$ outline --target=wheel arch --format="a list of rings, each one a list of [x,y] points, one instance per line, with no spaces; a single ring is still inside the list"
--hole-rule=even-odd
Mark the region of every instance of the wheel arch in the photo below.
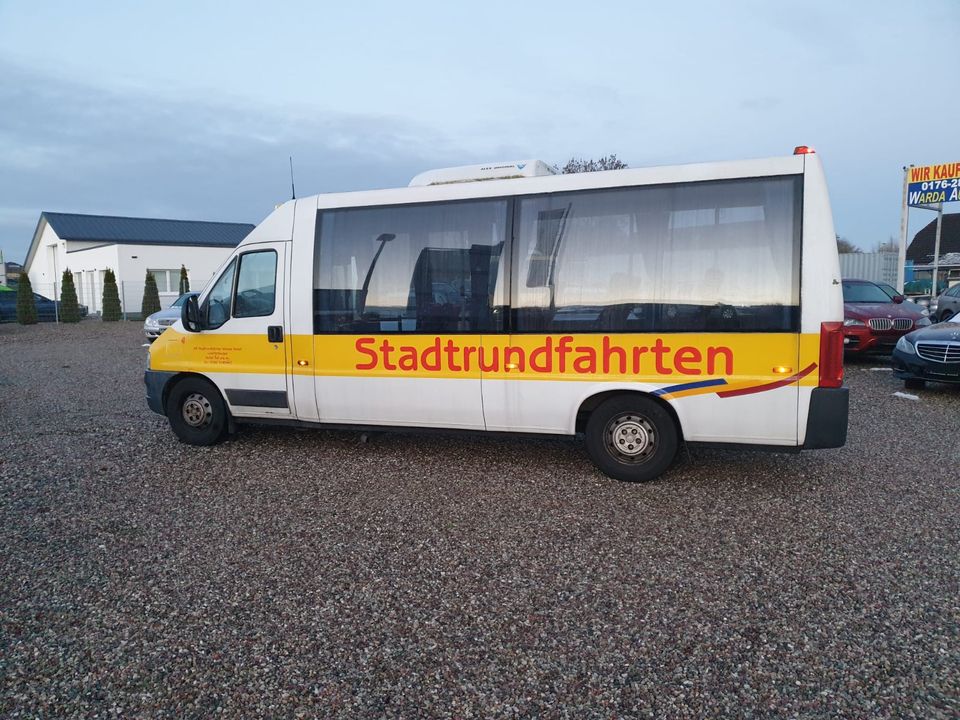
[[[667,412],[674,422],[680,442],[684,441],[683,425],[675,408],[671,403],[651,393],[637,390],[619,388],[599,392],[589,396],[582,401],[578,408],[575,419],[575,432],[580,433],[585,431],[588,418],[592,412],[606,401],[615,397],[624,397],[637,396],[655,402]]]
[[[219,395],[229,418],[232,418],[229,405],[223,393],[216,383],[206,376],[200,373],[192,372],[178,372],[167,381],[163,388],[161,397],[162,403],[162,407],[166,409],[170,394],[177,385],[187,379],[197,379],[205,382],[214,388]]]

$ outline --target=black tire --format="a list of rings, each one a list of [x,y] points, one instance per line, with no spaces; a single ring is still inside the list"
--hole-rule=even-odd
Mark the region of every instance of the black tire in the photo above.
[[[904,385],[906,389],[919,390],[925,388],[926,382],[925,380],[912,378],[904,380]]]
[[[586,445],[589,456],[596,466],[607,475],[618,480],[630,482],[641,482],[651,480],[662,474],[670,465],[676,456],[679,440],[678,428],[669,412],[651,398],[622,395],[607,400],[591,413],[586,426]],[[620,445],[622,450],[615,449]]]
[[[166,406],[167,416],[172,430],[183,443],[200,446],[207,446],[215,444],[223,439],[227,431],[228,423],[226,408],[218,389],[208,381],[193,376],[179,381],[170,391]]]

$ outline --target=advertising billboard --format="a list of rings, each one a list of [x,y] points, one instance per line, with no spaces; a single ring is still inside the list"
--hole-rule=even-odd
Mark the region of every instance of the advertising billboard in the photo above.
[[[908,167],[908,205],[915,207],[924,207],[946,202],[952,202],[960,200],[960,162],[954,162],[935,165]]]

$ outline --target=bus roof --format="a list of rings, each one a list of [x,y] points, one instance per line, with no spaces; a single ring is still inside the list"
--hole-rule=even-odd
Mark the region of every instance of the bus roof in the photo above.
[[[496,197],[630,186],[663,184],[798,174],[803,174],[806,162],[819,162],[818,155],[792,155],[775,158],[651,167],[581,173],[442,183],[398,188],[329,193],[311,196],[298,201],[321,208],[355,207]]]

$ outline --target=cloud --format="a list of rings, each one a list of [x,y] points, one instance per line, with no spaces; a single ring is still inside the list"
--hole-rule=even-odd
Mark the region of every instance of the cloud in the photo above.
[[[406,184],[410,177],[428,167],[459,162],[465,155],[437,130],[394,117],[308,111],[302,108],[251,107],[249,102],[191,98],[171,99],[137,90],[107,90],[31,72],[0,61],[0,106],[13,110],[0,114],[0,194],[6,206],[0,213],[0,244],[9,259],[25,255],[39,212],[45,210],[257,222],[289,194],[288,156],[293,154],[299,194]]]

